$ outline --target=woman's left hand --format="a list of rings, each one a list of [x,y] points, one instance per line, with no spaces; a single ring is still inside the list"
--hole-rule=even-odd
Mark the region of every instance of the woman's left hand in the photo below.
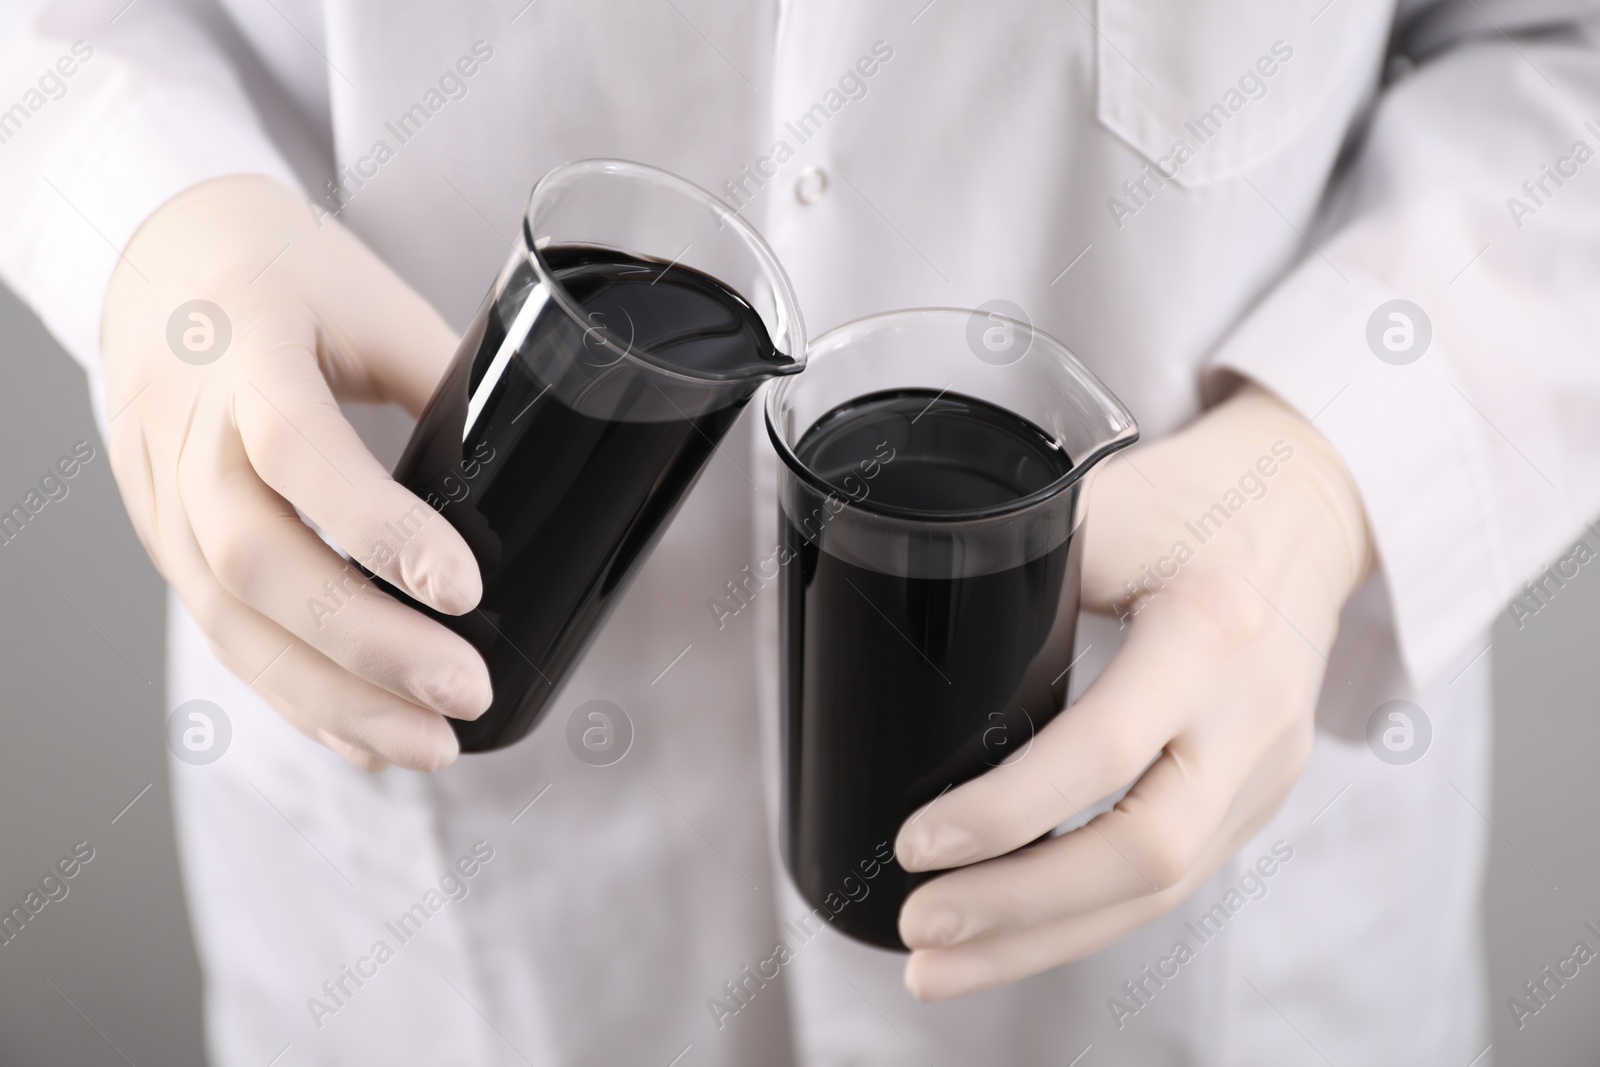
[[[1091,953],[1175,907],[1218,869],[1272,818],[1307,760],[1313,740],[1313,715],[1343,603],[1369,569],[1371,553],[1360,496],[1339,458],[1310,423],[1265,392],[1248,384],[1182,432],[1108,464],[1091,489],[1083,581],[1085,608],[1115,612],[1128,625],[1127,641],[1085,695],[1040,731],[1022,755],[944,795],[907,820],[895,843],[900,864],[913,871],[960,868],[922,885],[903,906],[899,930],[911,950],[905,981],[918,1000],[943,999],[1015,981]],[[1027,848],[1022,847],[1138,778],[1123,800],[1081,828]]]

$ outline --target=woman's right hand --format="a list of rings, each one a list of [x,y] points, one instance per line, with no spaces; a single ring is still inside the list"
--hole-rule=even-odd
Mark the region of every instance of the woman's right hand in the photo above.
[[[451,615],[473,610],[481,595],[480,573],[468,547],[449,522],[390,477],[341,414],[339,400],[393,402],[419,415],[452,356],[457,339],[435,310],[333,218],[316,219],[301,196],[269,178],[240,176],[213,180],[180,193],[146,220],[127,248],[109,285],[102,323],[111,463],[132,522],[154,563],[181,596],[220,659],[296,727],[367,770],[390,763],[430,771],[453,762],[460,748],[444,716],[475,719],[492,700],[488,668],[465,639],[383,593],[321,540],[296,509],[357,561],[422,602]]]

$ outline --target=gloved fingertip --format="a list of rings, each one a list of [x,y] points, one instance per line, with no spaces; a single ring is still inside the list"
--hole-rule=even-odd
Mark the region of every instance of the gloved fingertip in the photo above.
[[[929,820],[915,821],[904,827],[896,840],[896,858],[905,870],[915,872],[950,868],[967,863],[976,853],[976,843],[971,833],[956,824]]]
[[[469,721],[477,719],[487,712],[493,703],[494,697],[492,680],[485,667],[482,677],[482,683],[476,693],[476,699],[469,705],[473,710],[471,715],[462,717]]]
[[[917,872],[924,869],[922,862],[923,836],[910,827],[901,829],[894,843],[894,858],[907,872]]]
[[[470,721],[480,717],[490,706],[493,697],[492,684],[487,668],[480,659],[474,658],[474,663],[448,662],[419,676],[412,689],[426,706],[448,717]]]
[[[914,951],[907,962],[904,978],[906,989],[921,1003],[948,1000],[999,985],[1002,977],[995,969],[991,961],[981,955],[934,950],[930,951]]]
[[[419,768],[431,772],[439,771],[453,764],[459,758],[461,750],[458,738],[448,726],[440,720],[440,725],[444,726],[443,735],[435,743],[433,750],[433,761],[431,766]]]
[[[389,761],[365,749],[356,746],[336,736],[324,729],[318,728],[316,732],[317,740],[358,769],[371,773],[379,772],[390,766]]]
[[[908,991],[919,1003],[927,1003],[944,999],[955,994],[942,988],[937,976],[935,962],[926,952],[914,951],[908,960],[904,971],[903,980]]]
[[[426,593],[429,600],[438,610],[451,615],[462,615],[474,609],[480,602],[482,595],[482,585],[481,574],[475,561],[469,556],[465,562],[452,557],[442,560],[436,569],[432,569],[426,581]]]
[[[941,906],[926,907],[919,905],[902,910],[899,926],[902,939],[912,950],[949,947],[965,939],[963,922],[955,910]]]
[[[924,998],[919,991],[918,973],[915,964],[915,954],[907,962],[903,972],[903,982],[908,992],[919,1002],[926,1002]]]

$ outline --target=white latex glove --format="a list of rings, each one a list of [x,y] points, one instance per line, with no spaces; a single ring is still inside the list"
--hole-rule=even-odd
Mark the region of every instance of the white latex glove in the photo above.
[[[338,400],[390,401],[420,413],[452,355],[456,338],[436,312],[350,233],[329,217],[316,224],[303,198],[271,179],[239,176],[206,182],[168,201],[136,232],[109,286],[102,323],[112,468],[136,530],[159,570],[180,594],[220,659],[300,730],[368,770],[392,763],[428,771],[452,762],[460,748],[443,715],[472,719],[486,710],[492,696],[487,668],[467,641],[374,588],[295,514],[297,507],[355,559],[434,608],[456,615],[472,609],[482,593],[479,572],[468,546],[446,520],[392,480],[341,415]],[[209,300],[224,312],[191,319],[180,307],[193,300]]]
[[[901,910],[900,932],[911,949],[905,984],[921,1000],[946,998],[1014,981],[1089,954],[1180,904],[1273,816],[1307,760],[1313,740],[1313,715],[1342,605],[1367,572],[1371,548],[1356,487],[1331,447],[1308,422],[1265,392],[1248,385],[1182,432],[1108,464],[1090,491],[1083,585],[1084,607],[1117,612],[1129,628],[1125,645],[1082,698],[1037,733],[1030,750],[928,805],[901,828],[896,854],[908,871],[961,867],[918,888]],[[1082,828],[1007,856],[1125,785],[1139,777],[1124,799]],[[1220,531],[1194,524],[1221,504]],[[1180,563],[1180,540],[1193,554]]]

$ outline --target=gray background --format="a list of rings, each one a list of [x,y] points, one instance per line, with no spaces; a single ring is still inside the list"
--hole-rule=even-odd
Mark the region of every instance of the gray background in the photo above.
[[[0,508],[10,508],[78,439],[93,442],[97,455],[71,483],[68,497],[48,505],[0,555],[0,594],[6,639],[0,646],[0,696],[5,734],[0,747],[0,903],[9,910],[75,841],[90,841],[96,856],[71,882],[67,898],[48,905],[14,942],[0,948],[0,1064],[185,1066],[201,1064],[200,976],[187,924],[172,832],[163,736],[163,587],[128,525],[88,407],[83,375],[27,311],[0,287]],[[1485,900],[1491,970],[1495,1062],[1504,1065],[1594,1064],[1600,1057],[1600,975],[1588,967],[1519,1032],[1504,1002],[1528,979],[1569,952],[1587,918],[1600,926],[1600,777],[1595,771],[1600,729],[1592,714],[1600,669],[1591,638],[1600,626],[1600,583],[1588,568],[1521,629],[1503,614],[1493,637],[1496,763],[1491,819],[1496,828]]]

